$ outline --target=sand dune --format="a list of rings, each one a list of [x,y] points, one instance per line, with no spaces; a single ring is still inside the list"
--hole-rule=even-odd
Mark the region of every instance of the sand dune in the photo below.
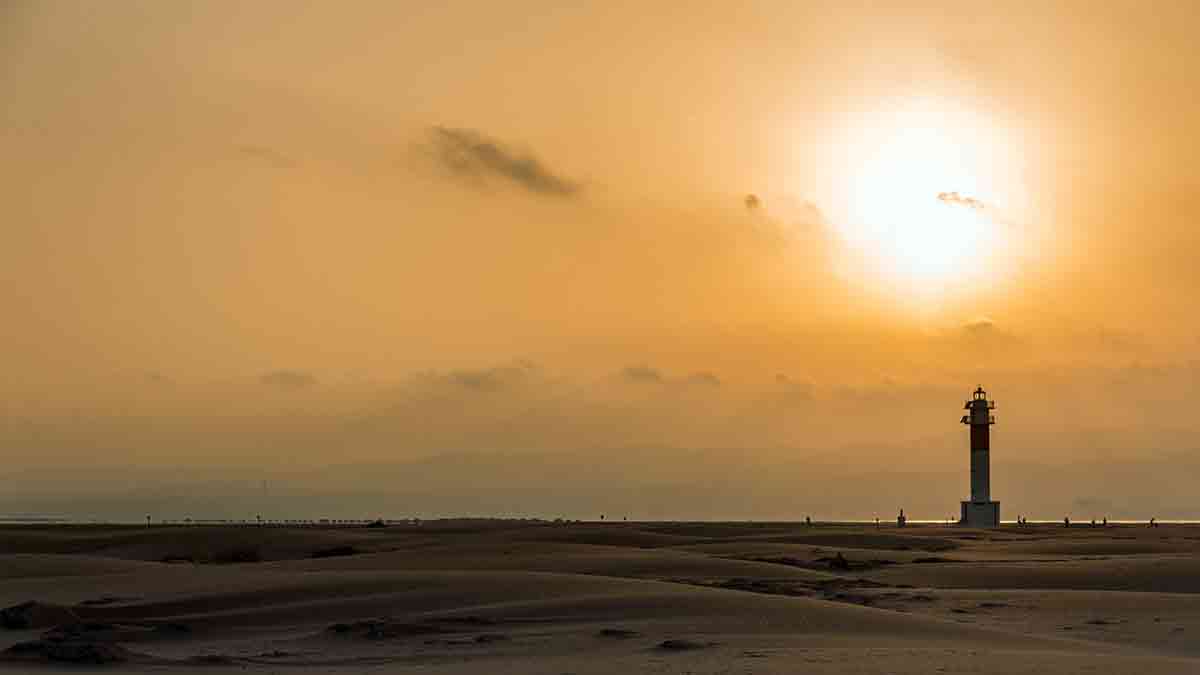
[[[1014,529],[983,533],[940,527],[895,528],[729,524],[551,524],[484,522],[448,522],[380,528],[11,528],[1,531],[21,552],[0,554],[0,604],[34,618],[0,632],[0,668],[26,670],[64,661],[88,662],[125,672],[211,672],[222,667],[285,672],[403,672],[432,668],[439,672],[612,672],[619,669],[670,672],[937,672],[1200,672],[1197,542],[1194,528]],[[257,562],[241,562],[221,552],[239,551]]]

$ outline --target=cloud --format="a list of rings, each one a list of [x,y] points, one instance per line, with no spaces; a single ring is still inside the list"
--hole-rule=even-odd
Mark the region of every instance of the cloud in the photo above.
[[[479,180],[499,176],[510,180],[527,190],[536,194],[558,197],[571,197],[580,192],[582,186],[577,182],[554,173],[535,157],[529,154],[521,153],[477,131],[469,129],[456,129],[436,126],[431,129],[432,141],[437,160],[446,168],[459,176]]]
[[[998,324],[989,317],[982,316],[966,322],[962,325],[959,337],[961,344],[970,348],[976,348],[984,346],[990,349],[1002,350],[1008,357],[1013,355],[1012,349],[1028,345],[1025,339],[1006,328]]]
[[[314,386],[318,380],[312,375],[303,371],[285,370],[278,370],[262,374],[259,378],[259,382],[264,385],[286,390],[298,390]]]
[[[149,371],[144,374],[145,381],[157,385],[164,385],[173,384],[174,380],[170,377],[158,371]]]
[[[988,207],[985,203],[972,197],[961,195],[956,191],[952,192],[942,192],[937,195],[937,199],[942,202],[951,205],[957,205],[977,210],[981,210]]]
[[[783,388],[785,397],[790,399],[805,400],[812,398],[815,388],[813,383],[806,379],[797,379],[782,373],[777,373],[774,378],[777,385]]]
[[[502,390],[529,379],[536,369],[536,365],[526,360],[513,365],[483,369],[460,370],[452,371],[446,375],[446,379],[457,386],[475,391],[486,392]]]
[[[705,371],[690,374],[686,379],[687,384],[720,387],[721,381],[715,374]]]
[[[458,369],[449,371],[428,371],[416,374],[413,380],[413,386],[428,391],[451,389],[464,390],[471,392],[493,392],[513,389],[522,384],[532,382],[539,371],[537,364],[526,360],[521,360],[509,365],[481,368]]]
[[[996,327],[994,321],[986,317],[981,317],[967,322],[963,326],[964,331],[972,335],[985,335],[995,333]]]
[[[747,229],[758,242],[779,249],[786,246],[802,247],[812,263],[819,264],[819,258],[823,258],[828,254],[823,237],[828,228],[828,221],[814,203],[786,193],[764,195],[759,193],[747,193],[742,198],[743,210],[749,217],[746,223]]]
[[[661,383],[664,379],[661,372],[646,365],[640,365],[638,366],[631,366],[624,369],[621,374],[625,379],[632,382],[647,383]]]
[[[269,147],[254,145],[241,145],[237,149],[242,154],[265,162],[276,168],[292,168],[298,164],[295,160]]]
[[[638,383],[664,384],[669,383],[673,385],[716,387],[721,386],[722,382],[715,374],[707,371],[698,371],[682,377],[668,376],[658,369],[645,365],[638,365],[628,367],[621,371],[621,377],[629,382]]]

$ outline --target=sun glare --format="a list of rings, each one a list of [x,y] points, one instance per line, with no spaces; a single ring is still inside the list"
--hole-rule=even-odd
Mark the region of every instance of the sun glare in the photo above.
[[[998,127],[968,111],[930,101],[917,101],[883,112],[873,112],[848,121],[838,143],[831,144],[831,166],[839,167],[830,219],[850,253],[865,267],[888,283],[899,283],[925,291],[949,287],[987,273],[1004,232],[997,215],[1002,207],[1006,176],[1015,166]]]

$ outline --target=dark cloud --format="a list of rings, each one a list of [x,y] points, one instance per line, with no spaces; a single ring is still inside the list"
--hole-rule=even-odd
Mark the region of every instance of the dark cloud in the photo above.
[[[743,200],[745,207],[749,210],[757,210],[761,205],[761,199],[756,195],[751,193],[746,195]]]
[[[291,168],[297,165],[297,162],[291,158],[269,147],[254,145],[241,145],[236,149],[242,154],[262,161],[276,168]]]
[[[953,192],[942,192],[937,195],[937,199],[942,202],[951,205],[956,205],[978,210],[986,209],[987,205],[983,202],[972,197],[962,195],[955,191]]]
[[[646,365],[640,365],[638,366],[631,366],[624,369],[621,374],[627,380],[632,382],[655,383],[661,383],[664,379],[661,372]]]
[[[259,382],[264,385],[287,390],[298,390],[314,386],[318,380],[312,375],[303,371],[285,370],[278,370],[262,374],[259,378]]]
[[[485,180],[490,177],[503,177],[532,192],[546,196],[569,197],[576,195],[582,189],[579,183],[554,173],[535,157],[515,150],[477,131],[468,129],[455,129],[437,126],[431,129],[433,147],[437,160],[445,167],[457,175],[476,180]]]

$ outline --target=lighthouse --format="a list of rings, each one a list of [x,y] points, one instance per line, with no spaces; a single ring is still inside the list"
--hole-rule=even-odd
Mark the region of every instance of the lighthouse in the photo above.
[[[961,515],[960,524],[972,527],[998,527],[1000,522],[999,502],[991,500],[990,489],[990,426],[995,423],[995,417],[990,412],[995,409],[995,402],[988,400],[987,394],[980,385],[974,392],[971,399],[966,402],[964,408],[968,413],[962,416],[961,423],[970,425],[970,500],[961,502]]]

